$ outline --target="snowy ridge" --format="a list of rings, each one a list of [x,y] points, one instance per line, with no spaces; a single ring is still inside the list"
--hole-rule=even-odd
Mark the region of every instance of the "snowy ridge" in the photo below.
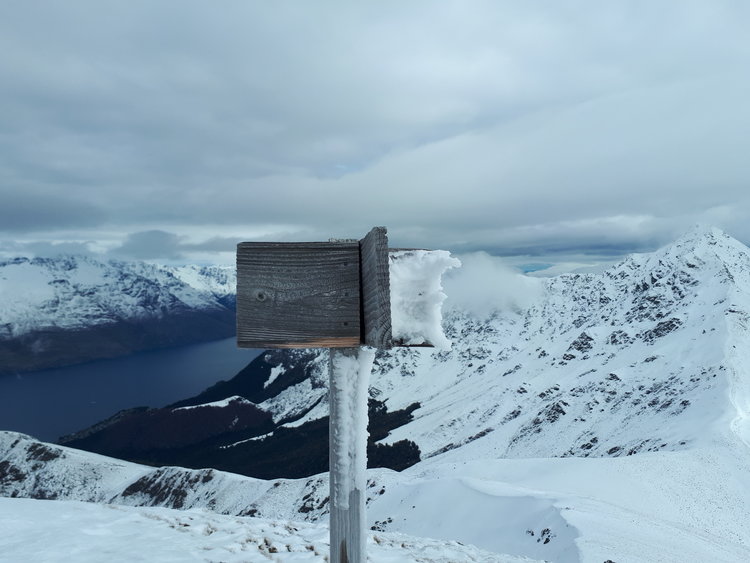
[[[221,408],[226,407],[233,403],[240,404],[254,404],[239,396],[234,396],[218,401],[191,406],[179,407],[172,410],[174,411],[187,410],[199,408]]]
[[[377,356],[371,382],[371,394],[395,410],[420,401],[412,422],[391,433],[386,442],[410,439],[419,445],[424,459],[437,456],[450,461],[505,457],[623,456],[648,451],[676,451],[714,442],[730,432],[730,420],[736,419],[733,428],[746,428],[748,408],[747,346],[750,293],[750,250],[720,231],[696,231],[654,254],[633,256],[602,274],[566,275],[546,280],[541,298],[528,309],[498,311],[481,318],[456,310],[445,313],[444,330],[453,343],[452,350],[397,349]],[[258,405],[279,420],[316,405],[305,419],[317,418],[327,412],[323,370],[317,375]],[[313,363],[324,366],[324,352]]]
[[[9,432],[0,432],[0,496],[71,500],[139,506],[159,506],[184,509],[207,508],[218,513],[236,515],[258,514],[258,504],[268,506],[263,515],[281,519],[294,517],[299,499],[308,485],[305,481],[265,481],[209,469],[197,470],[169,467],[157,469],[60,446],[43,443],[25,435]]]
[[[167,268],[139,262],[100,261],[84,256],[62,256],[55,258],[19,258],[0,262],[0,374],[30,371],[131,354],[143,350],[225,338],[234,334],[234,276],[224,268]]]
[[[161,266],[160,269],[170,273],[190,287],[209,294],[221,299],[231,297],[236,294],[236,268],[229,266],[205,266],[188,265],[175,267]]]
[[[159,318],[171,312],[193,309],[217,309],[221,307],[218,298],[234,293],[233,286],[237,281],[232,273],[224,268],[171,268],[152,265],[140,262],[100,261],[84,256],[66,256],[57,258],[21,258],[0,262],[0,338],[10,339],[40,329],[77,329],[114,323],[124,319]]]
[[[301,523],[303,519],[317,521],[327,503],[327,480],[322,476],[304,480],[264,481],[211,470],[189,470],[178,468],[150,468],[64,447],[42,443],[21,434],[0,431],[0,522],[6,533],[0,537],[0,560],[56,560],[60,553],[81,553],[77,561],[99,561],[103,552],[113,552],[117,561],[172,561],[182,558],[200,561],[326,561],[328,553],[328,530],[326,526]],[[441,563],[467,562],[508,563],[532,561],[524,557],[497,554],[449,541],[431,540],[375,531],[367,537],[371,561],[418,561]],[[45,529],[49,541],[42,545],[31,539],[38,537],[40,529]],[[318,506],[317,518],[307,518],[313,498]],[[135,537],[141,551],[134,556],[130,550]],[[163,507],[137,510],[133,507]],[[75,531],[70,528],[70,520],[75,521]],[[43,503],[25,499],[56,501]],[[376,486],[370,481],[370,492]]]

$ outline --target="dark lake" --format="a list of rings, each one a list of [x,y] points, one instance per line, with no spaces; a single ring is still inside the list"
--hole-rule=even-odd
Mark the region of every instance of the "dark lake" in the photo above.
[[[22,432],[46,441],[55,441],[58,437],[87,427],[114,414],[120,410],[137,406],[161,407],[196,394],[220,380],[228,380],[260,354],[260,350],[237,349],[235,337],[225,340],[143,353],[119,359],[98,361],[82,365],[41,371],[14,376],[0,376],[0,429]]]

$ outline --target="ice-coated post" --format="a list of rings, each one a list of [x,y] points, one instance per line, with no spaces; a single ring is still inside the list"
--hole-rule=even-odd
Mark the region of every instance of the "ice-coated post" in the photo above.
[[[330,414],[329,422],[330,502],[330,563],[366,563],[366,522],[365,518],[367,449],[368,395],[369,378],[376,350],[369,348],[339,348],[330,350],[329,392]]]

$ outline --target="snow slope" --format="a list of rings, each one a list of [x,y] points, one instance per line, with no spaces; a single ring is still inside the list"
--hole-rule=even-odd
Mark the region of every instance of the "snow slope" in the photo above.
[[[583,561],[670,562],[690,561],[739,562],[750,560],[750,489],[747,475],[750,459],[746,452],[736,454],[721,447],[681,452],[656,452],[618,458],[499,459],[447,464],[427,462],[411,468],[381,501],[372,503],[368,516],[375,522],[394,518],[385,529],[439,538],[451,537],[493,551],[498,550],[561,562]]]
[[[304,480],[264,481],[212,470],[156,469],[50,444],[45,444],[18,433],[0,432],[0,526],[6,533],[0,535],[0,561],[61,561],[75,555],[75,561],[100,561],[103,553],[112,561],[324,561],[328,551],[326,526],[290,522],[304,519],[311,498],[323,495],[322,504],[327,505],[327,480],[320,476]],[[368,548],[372,561],[425,561],[446,562],[471,561],[504,562],[527,561],[521,557],[487,552],[449,540],[435,541],[376,531],[368,537]],[[163,507],[159,510],[128,510],[126,507]],[[45,499],[45,504],[27,499]],[[139,547],[135,554],[132,550],[134,543]],[[262,515],[273,520],[255,518]]]
[[[204,511],[177,511],[159,508],[138,508],[67,501],[44,502],[36,500],[0,498],[0,527],[4,532],[0,539],[0,562],[15,563],[22,561],[37,563],[71,561],[78,563],[125,562],[218,562],[233,563],[274,562],[295,563],[328,561],[328,530],[325,526],[302,523],[222,516]],[[392,563],[402,561],[416,561],[438,563],[472,562],[493,563],[522,563],[528,559],[489,553],[456,543],[409,537],[401,534],[375,533],[368,538],[368,560],[374,563]]]
[[[452,464],[430,459],[400,473],[384,470],[368,471],[368,522],[374,532],[385,531],[458,542],[490,552],[559,562],[592,561],[674,562],[683,561],[742,562],[750,559],[750,489],[747,476],[750,460],[747,451],[716,447],[677,452],[655,452],[617,458],[483,459]],[[306,479],[266,481],[210,470],[145,467],[63,447],[43,444],[15,433],[0,433],[0,496],[205,510],[226,515],[259,517],[280,521],[303,521],[325,523],[328,507],[328,483],[325,474]],[[0,505],[0,518],[15,519],[13,505]],[[472,561],[468,556],[454,561]]]

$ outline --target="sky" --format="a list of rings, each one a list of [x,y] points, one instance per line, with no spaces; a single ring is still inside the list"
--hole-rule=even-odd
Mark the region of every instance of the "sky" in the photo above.
[[[388,226],[391,246],[447,249],[459,254],[481,250],[527,269],[596,264],[666,244],[697,223],[716,226],[750,244],[750,167],[748,163],[750,112],[750,2],[709,0],[522,2],[472,0],[348,2],[226,0],[220,3],[168,0],[129,1],[73,0],[69,2],[8,0],[0,5],[0,254],[5,255],[80,252],[167,262],[231,262],[239,240],[308,241],[362,237],[375,225]]]

